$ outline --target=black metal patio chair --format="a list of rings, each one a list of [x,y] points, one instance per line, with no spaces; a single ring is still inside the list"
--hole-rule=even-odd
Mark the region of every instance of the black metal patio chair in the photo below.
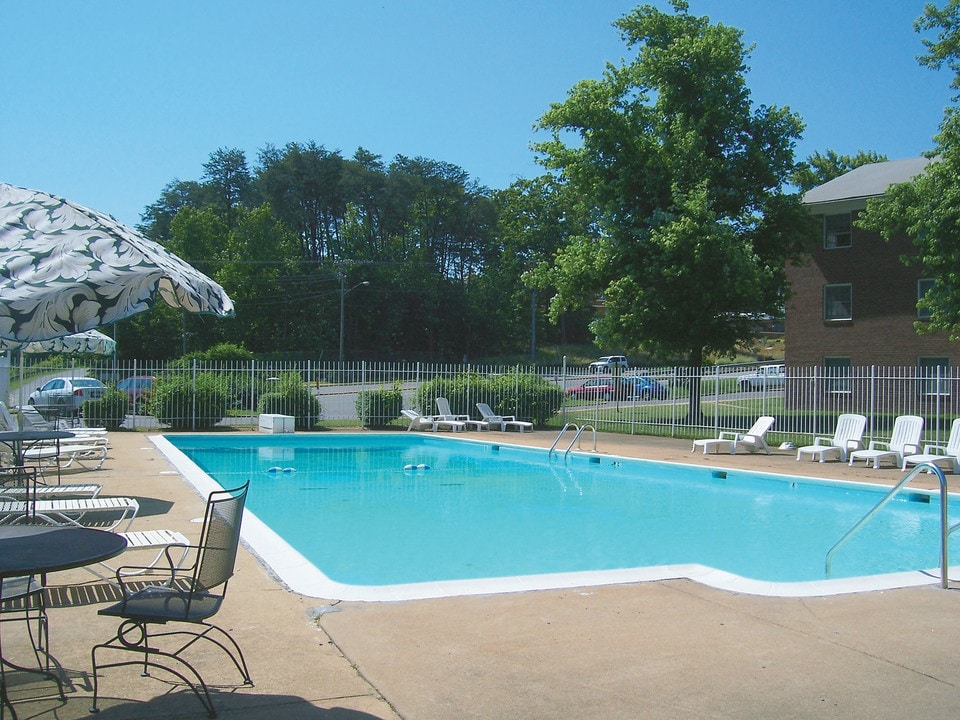
[[[216,717],[216,712],[207,686],[199,672],[182,654],[195,643],[204,639],[219,647],[234,663],[245,685],[253,685],[242,651],[228,632],[207,621],[221,608],[229,579],[233,573],[238,548],[242,516],[249,483],[240,487],[211,493],[207,502],[203,527],[193,563],[187,566],[179,565],[183,545],[172,545],[167,552],[167,566],[162,579],[154,577],[160,584],[150,584],[133,592],[129,592],[130,574],[146,568],[127,566],[117,568],[116,579],[124,593],[122,601],[98,611],[102,615],[123,618],[114,638],[92,648],[93,680],[93,698],[91,712],[96,712],[99,683],[98,671],[105,668],[142,664],[145,677],[151,667],[167,671],[188,685],[208,711],[209,717]],[[126,651],[141,654],[142,658],[98,663],[98,651]],[[184,623],[201,627],[163,630],[151,633],[150,626]],[[144,581],[144,574],[137,575],[138,585]]]

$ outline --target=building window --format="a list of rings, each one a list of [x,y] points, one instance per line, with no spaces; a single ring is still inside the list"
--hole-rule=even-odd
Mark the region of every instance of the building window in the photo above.
[[[933,286],[934,280],[930,278],[923,278],[918,280],[917,285],[917,298],[919,302]],[[930,310],[918,307],[917,312],[918,319],[928,319],[932,316]]]
[[[825,357],[823,361],[824,373],[824,384],[825,392],[832,393],[844,393],[846,394],[851,392],[851,359],[848,357]]]
[[[852,246],[852,230],[851,215],[850,212],[832,215],[824,215],[824,248],[829,249],[848,248]]]
[[[950,396],[950,366],[948,357],[919,357],[918,362],[918,388],[921,396]]]
[[[825,321],[833,321],[852,320],[852,284],[833,284],[823,286],[823,317]]]

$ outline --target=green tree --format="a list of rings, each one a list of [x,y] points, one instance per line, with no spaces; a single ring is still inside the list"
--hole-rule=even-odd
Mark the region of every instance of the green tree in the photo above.
[[[829,150],[824,154],[816,152],[798,165],[791,179],[792,183],[798,187],[801,193],[823,184],[863,165],[887,161],[887,156],[871,151],[859,150],[855,156],[839,155],[834,150]]]
[[[600,344],[641,350],[666,359],[684,355],[691,366],[700,367],[707,353],[728,354],[755,336],[758,316],[782,312],[787,292],[785,262],[800,257],[814,226],[799,197],[783,190],[796,168],[792,149],[803,128],[800,118],[788,109],[764,106],[753,108],[744,78],[746,53],[739,30],[688,14],[686,1],[673,0],[673,14],[645,5],[615,22],[635,59],[608,65],[602,79],[581,81],[571,89],[565,102],[552,105],[538,125],[552,135],[535,146],[545,167],[560,172],[596,211],[597,232],[572,237],[556,258],[550,275],[557,292],[551,303],[551,314],[601,300],[603,309],[591,326]],[[691,388],[690,414],[699,415],[699,385]]]
[[[921,333],[947,332],[952,340],[960,340],[960,256],[960,109],[955,105],[960,95],[955,95],[951,106],[946,107],[938,133],[934,138],[936,148],[928,154],[934,159],[920,176],[911,181],[891,186],[884,197],[867,201],[867,208],[856,220],[856,226],[877,232],[886,240],[900,234],[909,237],[917,248],[917,253],[904,259],[908,263],[923,267],[926,275],[935,281],[918,305],[930,312],[929,320],[915,324]],[[936,69],[946,66],[955,73],[950,86],[960,93],[960,0],[949,0],[941,10],[929,3],[915,25],[916,31],[937,30],[937,40],[922,39],[928,53],[918,59],[921,64]]]

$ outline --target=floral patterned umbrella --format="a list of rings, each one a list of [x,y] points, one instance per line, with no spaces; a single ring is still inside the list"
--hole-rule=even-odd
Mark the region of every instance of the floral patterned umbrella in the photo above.
[[[158,244],[108,216],[49,194],[0,183],[0,349],[14,347],[32,341],[47,340],[96,328],[148,310],[161,298],[169,305],[194,313],[212,314],[225,317],[233,315],[233,303],[221,286]]]
[[[112,355],[116,348],[116,341],[95,329],[83,332],[42,341],[30,342],[22,348],[22,353],[33,354],[50,353]]]

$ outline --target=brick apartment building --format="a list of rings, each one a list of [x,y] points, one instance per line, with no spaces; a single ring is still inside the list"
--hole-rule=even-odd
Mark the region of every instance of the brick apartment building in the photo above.
[[[804,204],[820,219],[823,231],[811,251],[809,264],[788,266],[787,270],[793,293],[785,312],[785,362],[790,368],[821,366],[826,374],[845,376],[851,367],[882,366],[914,367],[921,371],[954,368],[960,355],[960,344],[949,342],[945,334],[918,335],[913,323],[924,318],[915,305],[929,283],[920,267],[904,265],[900,257],[916,252],[911,242],[905,237],[886,242],[876,234],[856,228],[852,223],[870,198],[882,196],[891,184],[907,181],[921,173],[929,160],[923,157],[861,166],[804,194]]]

